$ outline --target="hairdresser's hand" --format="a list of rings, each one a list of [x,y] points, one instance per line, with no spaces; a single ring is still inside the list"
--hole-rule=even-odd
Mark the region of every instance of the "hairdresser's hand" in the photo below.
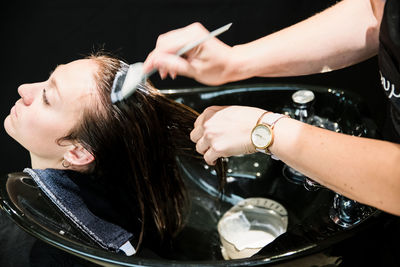
[[[232,48],[216,38],[208,40],[180,57],[175,55],[178,50],[187,44],[200,39],[210,32],[199,23],[194,23],[188,26],[168,32],[159,36],[155,48],[148,56],[144,63],[144,70],[146,73],[150,71],[154,68],[158,69],[162,80],[169,74],[173,79],[178,75],[186,76],[208,85],[218,85],[234,80],[229,66],[229,62],[232,57],[231,52]]]
[[[251,132],[259,117],[266,111],[258,108],[239,106],[211,106],[206,109],[197,119],[195,123],[194,128],[190,135],[191,140],[196,143],[196,151],[204,155],[205,160],[209,165],[214,165],[217,159],[221,157],[226,157],[243,154],[247,154],[256,152],[250,138]]]

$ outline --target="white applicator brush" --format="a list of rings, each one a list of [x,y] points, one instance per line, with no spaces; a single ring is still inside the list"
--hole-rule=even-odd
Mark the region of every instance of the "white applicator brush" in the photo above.
[[[126,99],[136,91],[137,86],[157,71],[155,68],[148,73],[146,75],[143,71],[143,62],[136,62],[138,63],[131,64],[127,70],[127,71],[117,73],[112,87],[111,94],[111,100],[113,104]],[[201,39],[194,42],[186,45],[177,51],[176,55],[180,56],[204,42],[211,38],[216,36],[228,30],[233,23],[230,23],[213,31],[208,34]]]

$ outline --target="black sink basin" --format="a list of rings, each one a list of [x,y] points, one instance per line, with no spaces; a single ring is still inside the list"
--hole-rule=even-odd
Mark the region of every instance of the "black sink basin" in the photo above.
[[[335,224],[329,217],[329,211],[332,206],[334,192],[326,189],[310,191],[285,179],[282,173],[283,163],[271,159],[266,155],[259,153],[228,158],[228,179],[224,196],[220,196],[215,172],[200,159],[178,158],[182,172],[189,187],[192,206],[187,225],[172,243],[169,253],[157,252],[127,257],[102,250],[76,232],[69,222],[63,220],[49,205],[35,185],[30,183],[28,175],[20,173],[4,176],[0,182],[1,206],[15,222],[28,232],[42,240],[61,249],[93,262],[110,266],[187,266],[191,265],[214,266],[244,266],[263,265],[282,262],[321,251],[349,237],[368,226],[377,222],[379,218],[379,212],[375,213],[354,228],[345,229]],[[281,112],[290,109],[291,95],[296,91],[302,89],[313,90],[316,100],[314,106],[316,114],[339,124],[344,133],[373,137],[377,136],[375,124],[368,118],[368,113],[358,97],[349,93],[335,89],[295,85],[253,85],[251,86],[227,86],[220,88],[196,88],[181,90],[161,90],[169,97],[190,106],[199,112],[211,105],[243,105],[254,106],[277,112]],[[241,200],[250,197],[261,197],[275,200],[287,208],[289,221],[287,232],[281,235],[251,258],[225,261],[222,256],[217,228],[217,224],[222,215],[235,204]],[[19,180],[18,189],[21,194],[11,199],[7,191],[6,184],[12,180]],[[54,225],[64,225],[66,231],[60,235],[60,230]]]

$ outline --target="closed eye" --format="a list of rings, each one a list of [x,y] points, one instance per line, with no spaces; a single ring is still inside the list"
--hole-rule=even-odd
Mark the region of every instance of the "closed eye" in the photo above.
[[[42,91],[42,95],[43,103],[49,106],[50,106],[50,104],[47,97],[46,93],[46,89],[43,89]]]

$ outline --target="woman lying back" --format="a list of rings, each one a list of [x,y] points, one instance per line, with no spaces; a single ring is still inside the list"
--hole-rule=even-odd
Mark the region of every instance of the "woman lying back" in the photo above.
[[[189,140],[189,135],[198,114],[189,108],[165,97],[149,84],[141,84],[138,89],[125,103],[123,109],[111,104],[110,93],[116,73],[124,67],[126,63],[105,54],[95,54],[83,59],[77,60],[57,67],[46,81],[21,85],[17,90],[21,97],[12,108],[4,123],[6,132],[30,152],[32,168],[39,169],[66,169],[90,175],[96,183],[107,189],[110,194],[110,199],[119,199],[120,203],[127,203],[127,217],[132,217],[128,230],[139,232],[141,241],[146,224],[146,229],[155,226],[161,238],[171,238],[183,226],[187,199],[184,183],[178,170],[175,157],[180,154],[194,155],[194,144]]]

